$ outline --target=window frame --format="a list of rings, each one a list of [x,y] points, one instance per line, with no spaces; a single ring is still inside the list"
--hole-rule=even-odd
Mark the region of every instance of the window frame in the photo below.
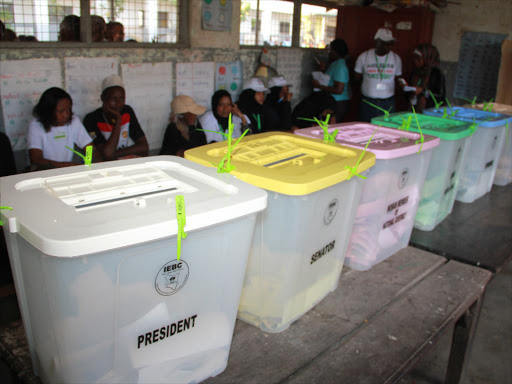
[[[15,49],[24,48],[33,49],[31,48],[56,49],[83,48],[102,48],[106,47],[115,48],[126,48],[130,49],[137,48],[189,48],[190,44],[189,23],[189,13],[190,4],[189,0],[178,0],[179,4],[178,22],[179,22],[178,34],[176,43],[144,42],[121,42],[117,43],[111,42],[92,42],[92,35],[90,5],[90,0],[80,0],[80,19],[81,41],[77,42],[44,41],[36,42],[12,42],[0,41],[0,48],[4,49],[11,48]]]
[[[292,22],[291,46],[288,47],[284,46],[265,46],[271,49],[283,48],[288,49],[295,48],[313,50],[324,50],[321,48],[300,47],[300,36],[301,14],[301,8],[302,4],[321,6],[331,9],[337,9],[340,13],[343,6],[335,5],[331,2],[322,0],[282,0],[292,2],[294,6]],[[240,49],[260,49],[265,45],[245,45],[239,44]],[[259,12],[257,12],[257,25],[259,20]],[[258,27],[256,30],[256,37],[259,32]],[[265,0],[257,0],[261,2]],[[239,34],[239,42],[240,40],[240,32]],[[259,5],[257,9],[259,10]]]

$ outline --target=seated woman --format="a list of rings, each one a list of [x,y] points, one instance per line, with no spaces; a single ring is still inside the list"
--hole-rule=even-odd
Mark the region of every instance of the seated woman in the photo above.
[[[315,117],[320,120],[324,120],[329,113],[331,116],[328,124],[333,124],[337,122],[334,116],[334,112],[336,107],[336,101],[331,95],[331,94],[325,91],[317,91],[319,92],[314,92],[300,102],[294,109],[292,115],[292,130],[310,127],[318,125],[315,121],[305,120],[303,119],[314,119]]]
[[[45,91],[42,95],[38,103],[34,108],[33,112],[35,119],[30,123],[27,137],[31,165],[37,169],[45,168],[62,167],[78,165],[72,162],[73,156],[73,152],[65,147],[74,148],[75,144],[79,149],[85,150],[85,147],[93,144],[91,138],[78,118],[72,114],[72,101],[70,95],[62,89],[54,87]],[[93,161],[101,161],[101,156],[98,151],[93,150]]]
[[[111,75],[103,80],[101,99],[103,103],[101,107],[85,116],[84,121],[85,126],[105,160],[111,160],[147,156],[149,149],[148,143],[145,135],[132,108],[124,103],[126,95],[122,79],[117,75]]]
[[[435,107],[434,97],[438,101],[444,101],[446,97],[445,77],[439,67],[440,59],[439,53],[436,47],[430,44],[420,44],[413,52],[413,70],[409,82],[410,86],[415,87],[416,91],[407,93],[410,105],[415,107],[415,111],[419,113],[426,109]]]
[[[279,120],[278,116],[273,114],[271,109],[268,105],[264,104],[265,98],[265,94],[268,90],[259,78],[252,78],[244,85],[244,89],[240,95],[237,104],[242,113],[249,117],[252,121],[251,128],[252,133],[257,133],[271,131],[278,129],[279,125]]]
[[[183,157],[184,151],[188,149],[200,146],[206,144],[206,138],[204,132],[196,130],[202,128],[198,120],[198,116],[205,113],[206,108],[195,103],[193,99],[189,96],[183,95],[179,95],[174,98],[171,103],[171,108],[170,123],[167,127],[164,137],[161,150],[159,155],[174,155]]]
[[[228,131],[229,114],[232,114],[232,122],[234,126],[232,138],[240,137],[245,129],[249,128],[250,121],[248,117],[243,114],[237,106],[232,103],[231,95],[226,90],[217,90],[212,97],[212,110],[208,111],[199,118],[199,121],[204,130],[209,130],[205,132],[207,144],[209,143],[226,140],[226,137],[220,133],[227,133]]]
[[[276,130],[291,130],[291,102],[293,94],[289,92],[289,88],[291,85],[286,81],[284,77],[280,76],[278,77],[274,77],[270,79],[268,85],[270,92],[265,101],[265,105],[270,109],[270,115],[273,121],[277,121],[273,125]]]

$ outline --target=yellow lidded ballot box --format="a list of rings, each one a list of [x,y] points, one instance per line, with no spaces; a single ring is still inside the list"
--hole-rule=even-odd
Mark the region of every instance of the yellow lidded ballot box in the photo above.
[[[238,314],[239,318],[268,332],[281,332],[324,298],[327,294],[336,289],[352,230],[355,215],[360,197],[364,171],[375,164],[375,154],[336,144],[327,144],[317,140],[281,132],[270,132],[245,137],[233,150],[231,164],[234,168],[230,173],[239,179],[266,190],[268,194],[267,210],[258,214]],[[227,153],[227,142],[219,142],[185,151],[185,158],[207,166],[219,164]]]

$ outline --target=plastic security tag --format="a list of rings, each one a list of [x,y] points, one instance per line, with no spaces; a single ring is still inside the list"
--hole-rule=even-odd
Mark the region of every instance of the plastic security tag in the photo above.
[[[363,179],[366,179],[366,177],[357,173],[357,169],[366,152],[368,151],[366,151],[374,136],[380,127],[376,129],[375,129],[368,141],[356,164],[352,167],[349,167],[347,164],[344,168],[349,170],[349,174],[346,180],[350,180],[353,176],[356,176]]]
[[[377,109],[383,112],[385,116],[385,118],[388,118],[390,114],[390,110],[394,107],[390,107],[389,110],[386,110],[364,99],[362,99],[364,102]]]
[[[8,206],[0,206],[0,210],[13,210],[13,208]],[[3,226],[4,223],[1,219],[0,222],[0,226]]]
[[[183,195],[178,195],[175,197],[176,207],[176,215],[178,227],[177,236],[177,260],[180,260],[181,252],[181,243],[182,237],[184,240],[187,236],[184,230],[186,224],[186,220],[185,203]]]
[[[67,146],[64,147],[66,148],[82,158],[84,160],[84,164],[87,166],[90,166],[92,162],[92,155],[93,149],[92,145],[90,145],[86,147],[86,154],[85,156],[71,148]]]

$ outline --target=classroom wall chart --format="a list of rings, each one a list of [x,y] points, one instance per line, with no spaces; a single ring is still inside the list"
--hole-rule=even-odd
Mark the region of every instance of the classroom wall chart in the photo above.
[[[239,60],[232,62],[223,62],[216,63],[215,82],[215,90],[223,89],[228,91],[231,95],[233,101],[239,100],[237,99],[242,90],[243,82],[243,73],[242,62]]]
[[[70,94],[73,101],[73,113],[83,120],[85,115],[101,107],[101,86],[103,79],[113,74],[118,74],[118,58],[88,58],[76,57],[74,58],[65,58],[65,73],[66,91]]]
[[[11,142],[13,150],[25,150],[27,147],[27,135],[29,123],[33,119],[32,110],[39,100],[42,93],[47,89],[53,87],[62,87],[62,79],[59,59],[28,59],[30,60],[10,61],[3,61],[0,67],[0,91],[5,131]]]
[[[176,63],[176,95],[187,95],[193,98],[197,104],[203,105],[209,109],[211,105],[211,97],[214,92],[214,62],[197,62],[193,63]]]
[[[126,104],[130,105],[134,110],[141,126],[146,135],[150,149],[157,149],[161,147],[163,136],[167,125],[169,121],[170,107],[170,103],[172,100],[172,63],[142,63],[140,64],[121,64],[122,75],[126,92]]]

